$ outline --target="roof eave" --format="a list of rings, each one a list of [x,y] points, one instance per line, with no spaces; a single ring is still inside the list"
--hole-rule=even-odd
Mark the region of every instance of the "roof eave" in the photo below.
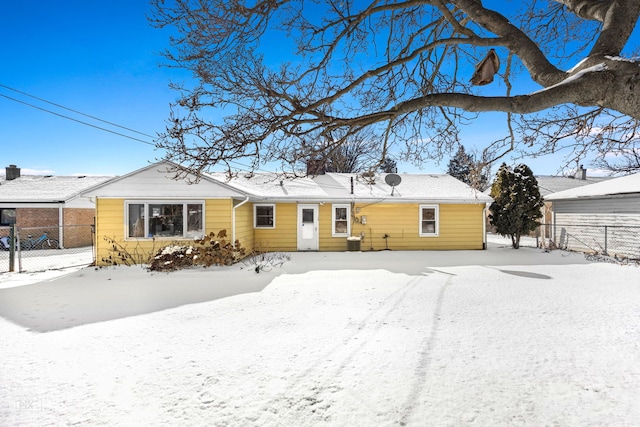
[[[559,197],[552,197],[557,195],[555,194],[544,199],[549,201],[570,200],[574,200],[595,199],[618,198],[627,196],[632,195],[640,195],[640,192],[634,191],[632,192],[624,192],[612,194],[592,195],[585,195],[569,196],[563,197],[562,195]]]
[[[285,197],[279,196],[274,197],[264,196],[254,196],[250,196],[250,201],[254,202],[273,203],[347,203],[355,202],[362,203],[386,203],[409,204],[424,204],[428,203],[445,204],[482,204],[491,203],[494,199],[476,198],[389,198],[391,197],[383,198],[359,197],[355,196],[347,197],[295,197],[289,196]]]

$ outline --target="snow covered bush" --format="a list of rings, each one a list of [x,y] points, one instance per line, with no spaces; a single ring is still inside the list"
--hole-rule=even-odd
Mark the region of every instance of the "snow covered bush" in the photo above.
[[[154,256],[149,266],[149,270],[154,271],[173,271],[194,266],[231,265],[245,256],[245,250],[237,239],[234,245],[226,239],[226,230],[221,230],[217,233],[212,232],[201,239],[194,240],[194,245],[187,246],[187,245],[174,244],[161,248]]]
[[[167,246],[160,249],[153,258],[149,265],[149,270],[154,271],[173,271],[191,267],[195,264],[196,259],[194,259],[195,253],[193,246],[185,246],[174,244],[171,245]]]

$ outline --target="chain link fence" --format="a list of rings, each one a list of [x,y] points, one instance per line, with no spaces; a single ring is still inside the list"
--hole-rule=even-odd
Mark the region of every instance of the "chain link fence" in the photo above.
[[[78,266],[88,265],[94,262],[94,227],[90,225],[69,225],[62,227],[57,226],[43,227],[30,227],[16,228],[13,232],[11,227],[0,227],[0,273],[12,271],[21,272],[34,272]],[[15,252],[11,253],[12,239]]]
[[[640,260],[640,227],[636,226],[604,225],[569,224],[565,225],[559,224],[541,224],[536,231],[536,236],[539,240],[539,246],[549,246],[567,250],[583,252],[591,254],[600,254],[618,258],[625,258],[633,260]]]

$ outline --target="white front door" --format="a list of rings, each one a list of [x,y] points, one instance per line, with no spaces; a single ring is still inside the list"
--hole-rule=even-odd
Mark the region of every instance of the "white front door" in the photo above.
[[[298,250],[303,251],[317,251],[319,246],[318,241],[318,205],[298,205]]]

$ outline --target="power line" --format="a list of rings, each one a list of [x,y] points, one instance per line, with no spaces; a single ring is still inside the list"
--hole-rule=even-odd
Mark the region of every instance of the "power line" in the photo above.
[[[91,127],[136,141],[156,147],[156,144],[99,126],[71,117],[47,109],[0,93],[0,96],[9,100],[37,109],[41,111]],[[112,126],[155,139],[155,137],[151,135],[105,120],[99,118],[44,99],[5,85],[0,83],[1,87],[40,101],[72,112]],[[247,169],[253,169],[258,171],[269,172],[257,167],[252,167],[230,159],[227,163],[232,163]]]
[[[116,127],[154,139],[156,137],[142,132],[105,120],[99,118],[64,106],[44,99],[5,85],[0,83],[0,87],[2,87],[29,97],[55,106],[75,113],[110,125]],[[12,98],[2,95],[6,98],[12,99]],[[41,110],[49,112],[48,110],[41,109]],[[25,104],[30,106],[32,105],[22,102]]]
[[[0,96],[7,99],[51,114],[88,126],[104,131],[149,145],[156,147],[155,143],[150,142],[137,138],[105,128],[86,122],[43,108],[26,102],[21,100],[16,99],[0,93]],[[142,132],[135,132],[138,133]]]

